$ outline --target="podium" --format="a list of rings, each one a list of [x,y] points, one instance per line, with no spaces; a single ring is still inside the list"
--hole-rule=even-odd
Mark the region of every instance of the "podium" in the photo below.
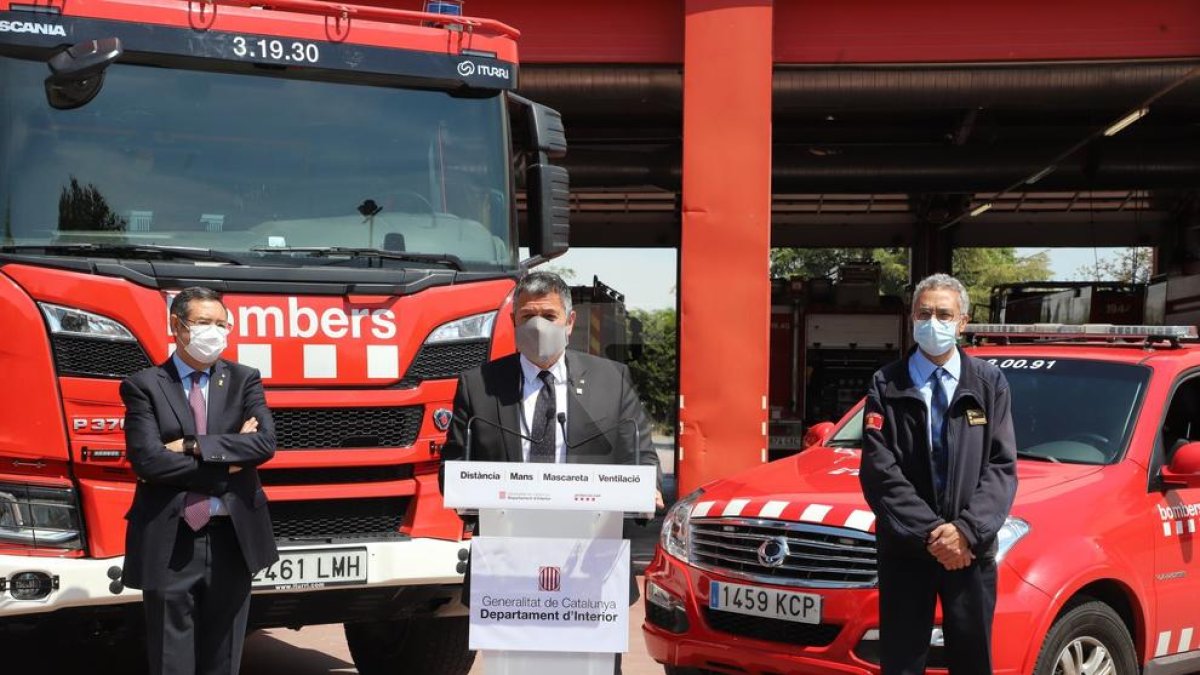
[[[654,512],[657,472],[654,466],[447,461],[445,465],[444,505],[479,516],[479,535],[472,540],[470,575],[470,648],[482,651],[487,675],[573,674],[612,675],[615,653],[628,651],[628,628],[630,556],[629,542],[622,537],[623,521],[627,517],[646,517]]]

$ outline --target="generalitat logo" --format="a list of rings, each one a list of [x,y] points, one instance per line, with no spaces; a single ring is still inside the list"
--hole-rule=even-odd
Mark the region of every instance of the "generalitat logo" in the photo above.
[[[538,587],[540,591],[551,592],[556,592],[560,591],[561,583],[561,568],[554,566],[544,566],[539,567],[538,582]]]

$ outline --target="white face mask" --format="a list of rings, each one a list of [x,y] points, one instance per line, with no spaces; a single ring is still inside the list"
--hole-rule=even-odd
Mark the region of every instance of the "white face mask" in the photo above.
[[[213,324],[189,326],[190,339],[184,350],[192,357],[203,364],[211,364],[217,361],[226,347],[226,331]]]
[[[957,321],[949,321],[945,322],[935,319],[923,320],[915,320],[913,326],[913,338],[921,349],[928,355],[937,357],[942,355],[954,348],[957,340]]]
[[[516,344],[519,352],[531,361],[541,364],[552,363],[564,352],[568,342],[567,327],[552,322],[542,317],[532,317],[524,323],[517,326],[515,330]]]

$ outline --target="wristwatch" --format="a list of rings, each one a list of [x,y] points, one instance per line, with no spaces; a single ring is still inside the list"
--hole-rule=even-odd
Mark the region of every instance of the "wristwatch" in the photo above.
[[[199,448],[198,439],[194,436],[189,435],[183,437],[183,448],[184,454],[195,457],[199,457]]]

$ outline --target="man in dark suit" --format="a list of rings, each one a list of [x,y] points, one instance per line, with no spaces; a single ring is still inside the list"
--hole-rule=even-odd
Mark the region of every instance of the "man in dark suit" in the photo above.
[[[125,431],[128,457],[138,478],[133,504],[128,514],[123,584],[143,590],[148,658],[152,675],[237,675],[240,665],[253,574],[278,559],[266,499],[255,467],[273,457],[276,446],[273,423],[257,370],[220,359],[229,329],[228,313],[217,292],[195,286],[178,293],[170,306],[170,320],[177,349],[168,361],[135,374],[121,383],[120,393],[126,408]]]
[[[467,459],[467,435],[470,427],[470,461],[484,461],[660,465],[652,444],[651,427],[625,364],[566,349],[575,320],[569,288],[556,274],[535,271],[522,278],[515,291],[514,320],[518,352],[464,373],[459,379],[452,421],[443,455],[443,461]],[[639,595],[631,573],[631,605]],[[656,508],[663,508],[661,488],[656,493]],[[469,596],[469,585],[464,585],[464,603]]]

